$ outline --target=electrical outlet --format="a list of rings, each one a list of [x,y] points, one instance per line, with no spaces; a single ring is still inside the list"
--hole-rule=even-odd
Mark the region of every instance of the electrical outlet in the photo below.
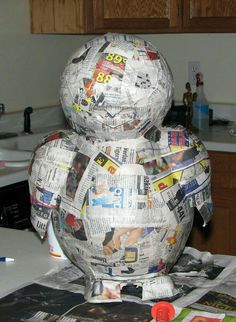
[[[201,71],[200,68],[200,62],[196,61],[192,61],[194,62],[188,62],[188,80],[191,85],[196,85],[196,74],[200,72]]]

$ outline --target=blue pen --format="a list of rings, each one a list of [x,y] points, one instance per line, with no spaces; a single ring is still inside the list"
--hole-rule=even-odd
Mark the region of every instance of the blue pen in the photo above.
[[[0,262],[12,262],[16,259],[13,258],[5,257],[0,257]]]

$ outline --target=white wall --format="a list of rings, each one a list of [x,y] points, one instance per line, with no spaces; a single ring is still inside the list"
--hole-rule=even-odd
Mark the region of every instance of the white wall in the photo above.
[[[66,61],[73,51],[94,36],[68,35],[30,35],[29,5],[28,0],[0,0],[0,101],[6,105],[7,111],[14,111],[23,110],[28,104],[35,108],[46,106],[57,105],[59,100],[60,75],[64,68]],[[156,34],[154,35],[141,35],[147,40],[151,41],[166,58],[172,70],[175,82],[175,99],[180,101],[185,90],[185,84],[187,80],[187,61],[200,61],[205,81],[205,89],[208,100],[212,103],[229,103],[236,104],[236,34]]]
[[[35,108],[45,106],[58,105],[59,99],[60,75],[64,68],[66,61],[75,49],[88,40],[93,36],[35,35],[30,34],[30,25],[29,0],[0,0],[0,102],[4,103],[8,112],[22,110],[27,106],[31,105]]]
[[[185,89],[185,84],[188,78],[188,61],[200,61],[202,71],[204,75],[205,91],[209,102],[214,103],[227,103],[236,104],[236,34],[221,34],[194,34],[154,35],[145,35],[145,39],[151,41],[163,54],[166,58],[172,70],[175,82],[175,98],[178,100],[182,100],[182,94]]]

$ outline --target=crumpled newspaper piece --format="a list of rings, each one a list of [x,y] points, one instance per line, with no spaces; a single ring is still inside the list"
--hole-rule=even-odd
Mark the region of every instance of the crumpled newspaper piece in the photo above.
[[[163,119],[171,104],[173,89],[173,82],[170,70],[163,57],[148,43],[135,36],[114,34],[107,34],[84,45],[69,61],[62,76],[61,97],[63,109],[73,130],[63,130],[47,135],[35,149],[29,169],[29,182],[32,207],[31,222],[43,239],[51,219],[56,236],[65,255],[85,273],[87,282],[85,296],[89,302],[101,302],[120,301],[120,292],[125,285],[131,283],[143,288],[143,299],[159,296],[162,275],[168,273],[182,252],[192,227],[195,208],[199,211],[205,224],[211,219],[212,207],[210,185],[210,164],[207,152],[201,141],[194,135],[182,128],[170,128],[161,126]],[[163,296],[175,291],[168,282],[163,289]]]

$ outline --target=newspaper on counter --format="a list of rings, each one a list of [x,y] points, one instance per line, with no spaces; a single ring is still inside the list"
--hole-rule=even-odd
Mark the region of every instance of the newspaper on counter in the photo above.
[[[122,300],[120,294],[124,285],[132,284],[143,289],[142,300],[154,299],[157,295],[166,296],[175,295],[175,289],[170,283],[170,279],[167,275],[182,252],[192,227],[195,207],[199,212],[205,226],[212,217],[212,206],[210,186],[210,163],[206,149],[198,137],[181,127],[170,128],[161,126],[164,117],[171,104],[173,91],[172,75],[164,58],[151,44],[135,36],[112,34],[108,34],[86,44],[71,57],[62,76],[61,97],[63,109],[73,130],[63,130],[47,135],[35,149],[29,169],[29,180],[32,208],[31,222],[43,239],[51,219],[56,236],[65,255],[86,274],[85,298],[90,302],[118,302]],[[111,295],[105,299],[99,292],[104,288]]]
[[[176,290],[175,296],[144,301],[141,300],[142,294],[141,288],[131,284],[124,287],[121,291],[122,302],[118,303],[89,303],[84,299],[85,281],[85,276],[79,268],[72,264],[62,268],[55,269],[37,280],[34,283],[24,287],[0,299],[1,321],[10,321],[39,322],[44,321],[65,322],[87,322],[91,321],[108,322],[114,321],[123,322],[127,321],[150,322],[152,318],[151,315],[151,306],[158,301],[165,300],[173,304],[178,316],[178,321],[191,321],[191,317],[198,315],[208,317],[211,322],[213,317],[222,320],[222,316],[232,317],[232,321],[236,321],[236,257],[220,255],[213,255],[207,252],[200,252],[192,248],[186,247],[176,264],[171,271],[169,275]],[[97,296],[107,296],[106,289],[99,285],[97,288]],[[180,316],[178,315],[185,306],[196,308],[208,312],[206,313],[197,311],[183,310]]]
[[[180,308],[191,307],[215,313],[224,313],[230,316],[236,316],[236,257],[227,255],[213,255],[209,252],[201,252],[191,247],[185,247],[184,251],[168,275],[162,277],[162,285],[166,284],[166,288],[174,288],[174,295],[169,294],[165,296],[160,294],[151,300],[142,301],[142,292],[141,287],[136,287],[132,285],[124,286],[121,290],[121,296],[122,300],[151,305],[157,301],[161,300],[165,300]],[[55,272],[55,271],[37,280],[39,284],[56,289],[61,289],[76,293],[84,294],[85,288],[85,281],[86,277],[79,268],[74,265],[68,265],[68,266]],[[102,289],[100,286],[100,297]]]

